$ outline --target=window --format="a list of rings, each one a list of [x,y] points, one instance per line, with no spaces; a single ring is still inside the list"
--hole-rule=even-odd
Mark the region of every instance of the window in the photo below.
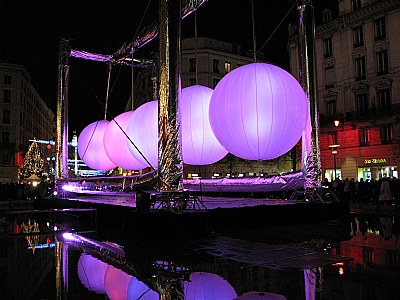
[[[11,90],[6,90],[5,88],[3,95],[3,103],[11,103]]]
[[[141,84],[142,90],[145,90],[146,88],[146,79],[143,77],[141,80]]]
[[[335,74],[333,65],[325,68],[325,88],[329,89],[330,88],[334,87],[335,79]]]
[[[231,62],[229,62],[225,61],[225,66],[224,64],[225,70],[225,74],[230,72],[231,70]]]
[[[217,85],[219,81],[219,79],[214,78],[213,81],[213,87],[214,89]]]
[[[12,77],[8,75],[5,75],[4,78],[4,84],[11,84],[12,82]]]
[[[375,256],[374,249],[370,247],[363,247],[363,260],[364,266],[371,265],[375,263]]]
[[[392,141],[392,126],[388,125],[386,126],[382,126],[380,129],[380,133],[381,143],[384,144],[390,144]]]
[[[354,28],[353,29],[353,47],[355,48],[360,47],[364,45],[363,34],[363,28],[362,26],[358,26]]]
[[[386,109],[390,108],[391,105],[390,92],[389,88],[384,88],[386,89],[381,89],[377,91],[378,104],[378,108],[382,109]]]
[[[388,72],[388,59],[387,50],[384,50],[376,52],[376,59],[377,69],[377,73],[378,77],[380,75],[387,74]]]
[[[323,39],[323,46],[324,56],[325,58],[330,57],[331,57],[333,53],[332,52],[332,41],[330,36],[329,38],[327,38]]]
[[[378,41],[386,39],[386,30],[385,19],[384,17],[374,21],[375,35],[375,41]]]
[[[332,21],[332,15],[331,10],[327,9],[325,9],[322,13],[322,20],[323,24],[325,24]]]
[[[361,0],[351,0],[352,8],[353,11],[360,9],[361,9]]]
[[[360,114],[365,113],[368,111],[368,98],[366,93],[356,94],[356,99],[357,109]]]
[[[10,140],[9,137],[10,139],[10,133],[8,132],[2,132],[2,143],[5,144],[9,144]]]
[[[327,102],[327,116],[329,117],[333,117],[336,113],[336,100],[330,100],[328,101]]]
[[[189,58],[189,72],[196,72],[196,59],[194,58]]]
[[[6,124],[10,124],[10,110],[3,110],[3,123]]]
[[[196,84],[196,78],[189,78],[189,86],[197,85]]]
[[[337,130],[336,132],[332,132],[328,133],[328,145],[338,145],[338,139]]]
[[[360,146],[368,146],[370,143],[370,129],[368,128],[360,128],[359,131],[359,140]]]
[[[213,59],[213,72],[215,73],[219,73],[219,60],[215,59]]]
[[[365,57],[363,56],[355,59],[356,76],[356,80],[361,80],[366,78],[365,65]]]

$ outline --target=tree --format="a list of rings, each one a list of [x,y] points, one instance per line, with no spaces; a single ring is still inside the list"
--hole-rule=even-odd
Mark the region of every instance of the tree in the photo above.
[[[33,141],[29,148],[27,153],[25,154],[23,166],[20,169],[20,179],[27,178],[34,174],[38,176],[39,177],[41,177],[44,170],[44,161],[42,158],[39,146],[38,145],[35,141]]]

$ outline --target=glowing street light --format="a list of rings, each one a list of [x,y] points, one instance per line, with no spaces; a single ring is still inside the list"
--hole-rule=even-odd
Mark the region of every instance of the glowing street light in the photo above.
[[[336,162],[336,155],[338,151],[338,148],[341,146],[336,144],[334,145],[330,145],[329,147],[331,150],[334,157],[334,176],[336,181],[337,175],[336,169],[337,171]]]

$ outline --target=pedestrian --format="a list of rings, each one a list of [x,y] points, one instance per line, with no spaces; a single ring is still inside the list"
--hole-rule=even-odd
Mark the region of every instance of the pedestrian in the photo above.
[[[385,177],[381,179],[380,189],[379,198],[379,203],[384,205],[389,204],[390,204],[393,199],[392,200],[392,195],[390,185],[387,178]]]

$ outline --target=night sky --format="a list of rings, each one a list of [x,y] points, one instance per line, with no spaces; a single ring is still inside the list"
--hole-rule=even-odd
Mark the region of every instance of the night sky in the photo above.
[[[86,0],[82,1],[70,0],[1,0],[0,5],[0,61],[25,65],[31,75],[32,84],[55,113],[56,108],[58,52],[60,38],[64,37],[70,39],[71,48],[96,53],[111,54],[116,51],[138,31],[153,21],[158,19],[159,0]],[[69,131],[76,130],[79,135],[83,128],[91,123],[104,118],[104,107],[107,83],[107,66],[103,63],[70,58]],[[240,44],[243,50],[253,49],[251,0],[208,0],[197,10],[197,23],[198,37],[207,37]],[[267,61],[288,70],[289,60],[286,49],[288,23],[298,23],[298,16],[296,0],[254,0],[257,51],[269,40],[262,50]],[[114,66],[112,71],[111,86],[108,105],[110,113],[115,116],[123,112],[131,90],[131,69],[125,66]],[[136,57],[152,59],[151,52],[158,52],[158,38],[136,51]],[[182,38],[194,37],[194,13],[182,20]],[[320,6],[336,1],[319,0],[314,2],[316,11],[320,10]]]

